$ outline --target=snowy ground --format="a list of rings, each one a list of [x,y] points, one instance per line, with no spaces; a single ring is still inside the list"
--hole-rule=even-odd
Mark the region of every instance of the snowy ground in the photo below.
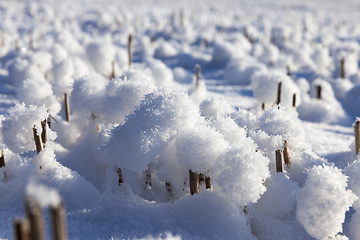
[[[14,239],[13,223],[15,216],[25,219],[24,198],[39,202],[43,210],[47,240],[52,234],[49,207],[58,206],[61,199],[65,205],[69,239],[331,239],[360,239],[358,227],[360,220],[360,158],[355,154],[354,123],[360,115],[360,27],[359,21],[360,1],[225,1],[220,4],[216,1],[87,1],[0,1],[0,144],[4,153],[5,166],[0,167],[0,239]],[[212,188],[206,189],[205,183],[200,184],[200,193],[190,195],[189,170],[211,178]],[[39,134],[45,130],[40,123],[45,119],[50,120],[45,147],[38,154],[34,143],[33,126]],[[284,150],[286,145],[292,165],[284,165],[284,172],[276,172],[275,150]],[[70,96],[71,122],[65,120],[64,93]],[[132,65],[128,61],[129,34],[132,34]],[[282,87],[280,106],[276,105],[279,81]],[[201,68],[200,81],[196,84],[195,75],[196,65]]]

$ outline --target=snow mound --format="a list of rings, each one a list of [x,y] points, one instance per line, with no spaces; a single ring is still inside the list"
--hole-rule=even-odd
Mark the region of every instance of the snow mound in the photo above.
[[[251,79],[251,84],[254,93],[254,97],[259,101],[263,103],[268,103],[272,104],[277,102],[277,96],[279,83],[281,82],[281,100],[280,102],[282,106],[291,107],[293,106],[293,95],[296,94],[296,106],[300,105],[300,92],[297,86],[289,76],[284,73],[277,70],[262,70],[264,71],[259,71],[254,74]]]
[[[17,96],[20,101],[30,105],[40,106],[45,105],[51,115],[56,115],[60,112],[61,108],[60,104],[57,100],[53,93],[52,87],[50,83],[44,79],[28,79],[22,82],[21,82],[17,90]]]
[[[186,130],[193,127],[199,120],[199,109],[186,94],[176,93],[167,90],[163,91],[156,91],[145,96],[145,98],[138,108],[129,115],[123,124],[115,128],[111,133],[111,138],[104,148],[108,156],[109,163],[114,164],[119,167],[127,169],[136,172],[141,172],[146,169],[148,164],[155,159],[155,157],[165,149],[169,142],[173,140],[178,132]]]
[[[93,67],[96,71],[105,76],[110,76],[112,71],[112,62],[115,61],[115,50],[114,46],[110,43],[104,42],[95,42],[88,44],[86,47],[86,52],[87,56]]]
[[[10,111],[10,115],[6,116],[2,123],[2,127],[1,131],[2,133],[3,141],[8,148],[15,153],[21,154],[28,151],[35,150],[35,145],[33,133],[33,127],[35,127],[38,135],[42,134],[42,127],[41,122],[49,117],[45,106],[37,107],[32,105],[28,106],[24,104],[16,104]],[[56,138],[56,134],[49,129],[47,129],[48,136],[48,140],[53,140]]]
[[[254,60],[240,59],[234,59],[228,64],[227,65],[225,69],[224,78],[228,84],[231,84],[236,85],[234,84],[243,85],[249,85],[251,82],[251,78],[254,73],[258,71],[262,71],[266,70],[266,66],[263,64]]]
[[[339,123],[343,122],[347,119],[347,115],[341,105],[335,97],[334,92],[329,82],[325,80],[321,79],[316,79],[311,83],[310,88],[310,96],[305,95],[301,104],[298,108],[299,116],[300,119],[310,121],[316,122],[335,123]],[[318,87],[321,87],[321,96],[317,93],[320,91]]]
[[[294,210],[297,202],[296,196],[298,189],[299,191],[299,187],[296,183],[289,181],[291,180],[282,173],[276,173],[271,176],[267,181],[266,188],[267,190],[256,204],[255,207],[259,212],[263,214],[271,217],[280,218]]]
[[[347,178],[338,168],[330,166],[316,166],[308,170],[308,175],[304,187],[298,191],[297,217],[298,221],[302,224],[307,232],[313,237],[319,239],[336,236],[338,232],[342,232],[342,224],[345,218],[345,213],[357,198],[352,192],[351,190],[347,190]]]
[[[38,184],[31,182],[26,187],[25,193],[27,197],[36,202],[39,203],[42,208],[50,206],[54,207],[58,206],[61,202],[61,199],[59,194],[55,189],[47,187],[41,184]]]

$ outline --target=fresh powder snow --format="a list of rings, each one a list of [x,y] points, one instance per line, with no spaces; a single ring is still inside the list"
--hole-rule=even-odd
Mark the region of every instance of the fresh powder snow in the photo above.
[[[270,1],[266,0],[182,1],[151,0],[117,1],[67,0],[60,2],[52,0],[3,0],[0,6],[0,239],[20,239],[14,227],[31,222],[26,234],[39,234],[49,240],[59,233],[52,224],[58,219],[57,227],[70,239],[198,240],[219,239],[280,240],[295,239],[360,239],[360,62],[360,26],[358,22],[360,3],[355,1]],[[32,214],[37,214],[41,231],[36,231]]]

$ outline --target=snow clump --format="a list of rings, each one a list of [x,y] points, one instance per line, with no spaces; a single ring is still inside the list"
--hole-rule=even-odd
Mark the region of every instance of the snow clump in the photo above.
[[[266,66],[263,64],[255,60],[249,59],[233,59],[226,67],[225,69],[224,78],[228,84],[231,84],[236,85],[234,84],[243,85],[249,85],[251,82],[251,78],[256,71],[262,71],[266,70]]]
[[[155,91],[145,96],[145,98],[138,108],[128,115],[124,123],[115,128],[111,133],[111,137],[104,147],[104,149],[107,153],[107,158],[110,164],[136,172],[141,172],[147,168],[147,164],[154,160],[157,155],[164,151],[168,144],[174,139],[176,134],[180,131],[185,131],[193,127],[199,120],[199,109],[186,94],[177,93],[173,93],[168,90],[163,91]]]
[[[271,104],[276,103],[277,100],[278,86],[281,81],[281,106],[292,107],[293,101],[293,95],[296,94],[296,107],[301,103],[300,97],[300,93],[299,89],[292,79],[284,73],[277,70],[262,70],[264,71],[259,71],[254,74],[251,79],[251,85],[253,89],[254,96],[259,102],[264,103],[269,103]]]
[[[37,184],[33,182],[31,182],[26,186],[25,193],[27,197],[27,198],[38,203],[39,203],[42,208],[50,206],[54,207],[58,206],[61,202],[61,198],[59,194],[55,189],[51,188],[48,187],[41,184]]]
[[[17,104],[9,111],[10,115],[6,116],[2,123],[2,127],[1,131],[2,133],[3,141],[8,148],[15,153],[21,154],[25,152],[35,150],[35,146],[33,132],[33,128],[35,127],[38,136],[42,133],[42,127],[41,122],[49,117],[45,106],[38,107],[31,105],[27,106],[23,103],[21,104]],[[56,137],[56,133],[52,131],[48,128],[47,130],[48,136],[48,140],[54,140]]]
[[[57,100],[53,93],[52,87],[50,83],[44,79],[28,79],[22,82],[21,82],[17,90],[17,96],[20,101],[24,102],[29,105],[41,106],[44,105],[47,107],[48,111],[51,115],[56,115],[60,112],[61,108],[61,104]]]
[[[313,237],[319,239],[330,237],[334,237],[338,233],[343,231],[342,224],[345,219],[345,212],[348,211],[357,198],[351,190],[347,190],[347,178],[338,168],[330,166],[316,166],[308,170],[308,176],[306,180],[305,185],[298,193],[297,216],[298,221],[302,224],[307,232]]]

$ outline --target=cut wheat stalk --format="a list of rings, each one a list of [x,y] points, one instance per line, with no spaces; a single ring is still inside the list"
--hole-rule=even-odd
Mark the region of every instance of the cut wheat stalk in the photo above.
[[[65,113],[65,117],[67,122],[70,122],[70,102],[69,97],[67,93],[64,93],[64,97]]]
[[[129,67],[131,66],[132,62],[132,36],[133,35],[129,34],[128,41],[128,63]]]
[[[42,132],[41,136],[42,138],[42,142],[44,145],[44,147],[47,141],[47,121],[46,119],[42,121],[41,124],[42,128]]]
[[[278,84],[277,99],[277,104],[278,106],[281,102],[281,96],[282,86],[282,82],[279,82]]]
[[[210,177],[206,177],[205,175],[205,179],[206,189],[212,189],[211,178]]]
[[[118,180],[118,185],[121,186],[124,181],[123,176],[122,169],[121,168],[117,168]]]
[[[45,238],[45,232],[43,216],[41,207],[40,206],[37,202],[29,198],[25,199],[25,203],[26,215],[29,222],[30,235],[30,239],[33,240],[33,239],[38,240],[44,240]]]
[[[14,239],[17,240],[30,240],[29,232],[29,228],[28,223],[26,220],[23,220],[17,217],[18,218],[15,218],[13,222],[14,230]]]
[[[29,49],[32,51],[34,51],[34,43],[33,34],[32,31],[29,35]]]
[[[199,193],[199,174],[190,170],[189,171],[189,179],[190,191],[191,195],[194,195],[195,193]]]
[[[196,67],[196,86],[197,88],[199,84],[200,74],[200,65],[197,64]]]
[[[291,164],[289,152],[289,150],[288,146],[287,141],[284,141],[283,157],[284,161],[284,162],[287,166],[289,168]]]
[[[15,41],[15,50],[18,51],[20,50],[20,46],[19,41],[17,38]]]
[[[316,92],[317,94],[316,93],[317,99],[322,99],[322,89],[321,85],[317,85],[319,86],[316,86]]]
[[[5,167],[4,151],[4,150],[1,151],[0,164],[0,168]]]
[[[4,150],[1,151],[0,164],[0,168],[5,167],[5,163]],[[6,178],[6,173],[4,170],[4,181]]]
[[[111,64],[112,64],[112,71],[110,76],[110,80],[115,78],[115,60],[113,60]]]
[[[52,223],[53,234],[54,240],[66,240],[68,239],[66,223],[66,219],[64,205],[61,203],[56,206],[50,206],[50,209],[49,207]]]
[[[297,93],[293,94],[292,105],[292,106],[296,108],[296,94]]]
[[[206,48],[208,47],[208,40],[205,38],[204,38],[202,43],[205,49]]]
[[[33,134],[36,147],[37,153],[39,154],[43,149],[43,143],[42,138],[40,134],[38,136],[37,131],[35,126],[34,124],[33,130]]]
[[[199,183],[200,185],[203,181],[205,183],[206,187],[206,189],[211,189],[212,187],[211,182],[211,178],[206,176],[205,174],[199,174]]]
[[[145,183],[146,189],[151,189],[152,185],[151,178],[151,174],[150,170],[145,170]]]
[[[345,79],[345,60],[343,57],[340,62],[340,78]]]
[[[283,150],[275,150],[276,160],[276,172],[282,172],[284,171],[283,164]]]
[[[355,142],[355,150],[356,154],[359,154],[360,148],[360,119],[357,119],[353,126],[354,126]]]
[[[286,67],[287,71],[287,75],[291,78],[291,71],[289,66]]]

